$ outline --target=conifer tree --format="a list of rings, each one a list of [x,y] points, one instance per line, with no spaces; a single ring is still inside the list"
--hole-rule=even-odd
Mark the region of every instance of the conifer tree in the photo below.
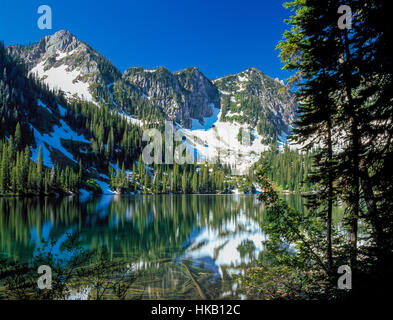
[[[197,193],[199,192],[198,185],[198,175],[196,171],[194,171],[192,179],[192,191],[193,193]]]
[[[42,182],[43,166],[42,151],[42,147],[40,144],[39,151],[37,161],[36,178],[37,189],[39,193],[41,190]]]
[[[188,189],[188,187],[187,172],[185,168],[182,173],[182,191],[183,193],[187,193]]]
[[[20,150],[22,147],[22,142],[23,144],[22,138],[22,134],[21,129],[19,121],[16,126],[14,137],[15,148],[18,150]]]
[[[392,224],[391,212],[393,199],[384,192],[392,189],[393,178],[386,165],[392,158],[393,153],[391,140],[392,130],[391,122],[393,117],[392,104],[392,32],[384,1],[350,1],[330,0],[323,3],[315,0],[296,0],[286,4],[286,7],[294,9],[296,14],[289,19],[291,30],[287,31],[279,45],[280,55],[287,69],[297,71],[291,82],[297,81],[298,97],[301,102],[298,113],[299,117],[294,130],[296,140],[309,148],[318,147],[314,156],[315,171],[309,178],[311,182],[318,184],[318,193],[311,197],[311,209],[327,220],[327,257],[329,268],[332,273],[331,223],[332,207],[338,195],[346,204],[347,220],[350,232],[350,263],[355,273],[359,271],[358,248],[358,220],[363,218],[372,227],[372,238],[376,247],[370,255],[375,255],[378,268],[391,271],[392,255],[388,248],[392,238],[389,234]],[[351,29],[339,29],[337,9],[342,5],[350,5],[352,12],[356,13],[352,18]],[[321,203],[325,208],[320,211]]]

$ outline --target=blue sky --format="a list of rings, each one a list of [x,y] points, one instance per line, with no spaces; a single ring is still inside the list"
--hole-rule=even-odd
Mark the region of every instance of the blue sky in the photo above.
[[[290,12],[282,7],[282,0],[180,0],[98,1],[68,0],[64,1],[52,0],[2,0],[0,6],[0,40],[4,40],[6,44],[24,44],[36,42],[41,38],[62,29],[66,29],[83,41],[89,44],[109,59],[122,71],[131,66],[141,66],[145,68],[153,68],[162,65],[174,72],[189,66],[196,66],[206,75],[211,78],[239,72],[249,67],[257,67],[270,76],[285,79],[290,75],[283,70],[275,47],[287,27],[283,20],[289,16]],[[53,30],[40,30],[37,26],[37,8],[44,3],[52,8]]]

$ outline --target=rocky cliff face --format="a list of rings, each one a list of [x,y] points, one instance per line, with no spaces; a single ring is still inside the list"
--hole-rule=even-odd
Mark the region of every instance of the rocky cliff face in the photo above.
[[[208,79],[195,67],[191,67],[178,72],[175,74],[183,88],[185,89],[191,118],[198,119],[203,125],[204,121],[204,118],[212,116],[212,105],[220,109],[220,102],[219,93],[217,87]]]
[[[232,121],[233,120],[250,124],[254,127],[261,122],[266,122],[274,125],[284,132],[289,133],[289,127],[294,123],[296,104],[295,97],[284,85],[282,81],[270,78],[261,71],[255,68],[250,68],[237,74],[226,76],[213,81],[220,91],[222,104],[222,120]]]
[[[198,120],[203,126],[205,119],[212,116],[214,107],[221,109],[221,121],[244,123],[267,133],[275,131],[277,136],[281,131],[288,133],[295,116],[295,98],[278,79],[274,80],[255,68],[251,68],[237,74],[227,76],[212,81],[207,78],[195,67],[190,67],[172,74],[165,66],[152,70],[135,67],[127,69],[123,75],[111,63],[95,50],[65,30],[61,30],[53,35],[45,37],[31,46],[8,46],[9,52],[22,58],[26,63],[30,72],[53,88],[62,90],[68,98],[80,98],[122,110],[135,110],[138,105],[151,112],[157,110],[167,119],[176,121],[185,128],[191,128],[193,119]],[[121,98],[116,101],[116,94],[113,95],[113,84],[118,84],[122,89]],[[136,99],[126,105],[136,95],[143,98],[143,105]],[[134,88],[124,95],[124,88]]]
[[[188,68],[174,74],[164,67],[160,67],[154,70],[146,70],[142,68],[130,68],[123,74],[123,79],[130,84],[137,86],[142,92],[145,97],[149,99],[150,103],[161,108],[168,119],[174,120],[183,126],[187,128],[191,127],[191,118],[197,119],[203,124],[204,118],[212,115],[212,104],[219,109],[220,103],[219,94],[217,89],[210,80],[205,77],[197,68]]]
[[[76,49],[80,46],[82,46],[82,44],[78,39],[73,36],[66,30],[61,30],[53,35],[44,37],[37,43],[29,47],[17,46],[9,46],[8,49],[11,53],[17,54],[24,60],[30,70],[34,67],[40,62],[49,58],[55,57],[62,53],[68,53]]]
[[[145,70],[142,68],[131,68],[125,71],[123,78],[126,83],[134,85],[140,89],[144,97],[146,97],[152,105],[160,108],[169,120],[173,120],[182,118],[178,116],[181,112],[186,102],[183,92],[183,89],[174,75],[167,69],[163,67],[160,67],[155,70]]]

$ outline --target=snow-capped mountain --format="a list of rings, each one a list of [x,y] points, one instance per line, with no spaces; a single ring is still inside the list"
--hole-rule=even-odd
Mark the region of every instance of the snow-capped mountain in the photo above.
[[[61,162],[65,165],[78,166],[78,162],[70,152],[64,146],[67,141],[90,144],[90,141],[85,138],[83,134],[77,132],[66,123],[66,119],[67,109],[63,106],[67,105],[67,100],[63,97],[55,94],[39,83],[28,77],[23,65],[16,63],[18,62],[5,54],[5,59],[1,62],[5,65],[0,80],[0,95],[2,99],[0,110],[2,121],[0,133],[0,138],[6,137],[7,139],[15,134],[12,129],[18,123],[21,128],[21,141],[29,145],[31,152],[31,159],[37,163],[39,151],[41,147],[43,164],[51,169],[54,163],[53,159],[57,156],[58,161],[61,157]],[[19,50],[23,51],[21,47]]]
[[[187,144],[198,156],[200,160],[214,157],[237,168],[239,173],[245,172],[259,157],[261,152],[267,149],[269,143],[278,140],[290,132],[290,128],[295,118],[296,101],[293,94],[285,88],[282,81],[269,77],[256,68],[251,68],[237,74],[230,75],[214,80],[207,79],[197,68],[192,67],[173,73],[164,67],[151,70],[135,67],[127,69],[123,74],[102,55],[67,31],[62,30],[29,46],[7,46],[8,53],[24,59],[30,73],[53,89],[61,90],[67,99],[82,99],[100,106],[104,105],[125,116],[133,123],[147,126],[150,124],[172,119],[188,139]],[[242,138],[248,134],[249,138],[245,143]]]
[[[259,159],[261,152],[266,151],[270,142],[280,139],[288,134],[295,117],[295,97],[286,89],[281,81],[272,79],[254,67],[240,73],[223,77],[213,81],[220,93],[220,106],[212,104],[213,112],[212,116],[205,118],[203,124],[193,119],[191,128],[181,128],[188,139],[189,147],[196,150],[201,159],[206,159],[213,162],[217,161],[231,165],[235,172],[241,174],[245,173],[249,167]],[[244,141],[242,134],[246,136]]]
[[[117,77],[120,77],[120,72],[107,60],[100,54],[92,48],[79,40],[68,31],[62,30],[57,32],[53,35],[42,38],[39,42],[29,46],[9,46],[8,50],[10,54],[17,55],[23,59],[29,69],[29,73],[46,83],[52,89],[62,90],[68,98],[78,98],[89,101],[95,102],[95,92],[97,87],[104,87],[108,84],[114,82]]]
[[[273,79],[256,68],[250,68],[237,74],[226,76],[213,81],[221,93],[222,109],[222,120],[227,121],[236,121],[246,123],[255,126],[264,122],[268,124],[272,124],[278,129],[277,133],[285,132],[289,134],[289,129],[295,118],[295,97],[290,91],[286,89],[282,81],[277,79]]]

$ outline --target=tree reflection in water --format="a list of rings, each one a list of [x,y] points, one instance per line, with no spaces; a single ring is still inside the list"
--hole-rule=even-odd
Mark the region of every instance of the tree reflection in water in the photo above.
[[[244,195],[145,195],[141,196],[106,196],[85,199],[71,198],[0,198],[0,251],[3,255],[2,270],[8,270],[13,263],[13,277],[26,268],[30,270],[29,276],[37,280],[36,265],[44,260],[53,267],[60,283],[67,283],[68,291],[59,286],[60,293],[45,298],[135,299],[197,299],[238,298],[243,296],[235,284],[236,274],[258,257],[263,249],[264,234],[260,227],[263,217],[263,206],[254,196]],[[11,288],[17,293],[16,282],[10,288],[8,275],[2,272],[0,289],[3,293]],[[27,297],[40,298],[40,294],[34,287]]]

